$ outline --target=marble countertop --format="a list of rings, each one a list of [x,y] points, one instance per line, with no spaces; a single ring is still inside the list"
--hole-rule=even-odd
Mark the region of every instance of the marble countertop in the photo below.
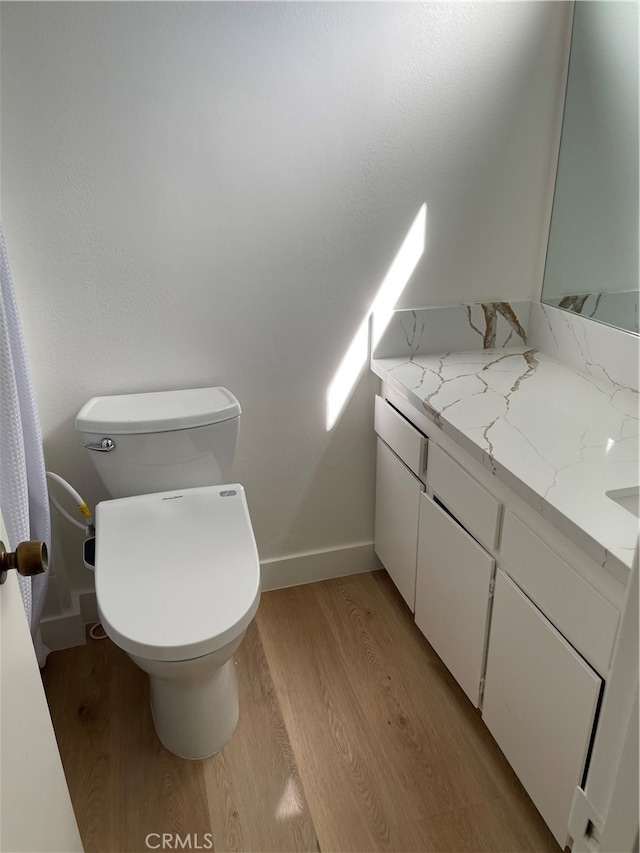
[[[530,347],[509,347],[438,354],[419,354],[371,359],[371,369],[454,440],[623,583],[628,579],[638,536],[638,518],[606,495],[607,491],[632,489],[638,485],[638,393],[620,385],[599,384],[593,378]]]

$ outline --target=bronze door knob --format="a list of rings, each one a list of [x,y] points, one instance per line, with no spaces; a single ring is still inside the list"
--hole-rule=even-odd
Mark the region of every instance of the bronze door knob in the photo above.
[[[48,557],[46,545],[41,541],[25,541],[19,544],[14,552],[7,552],[4,543],[0,540],[0,584],[5,583],[8,570],[15,569],[23,576],[30,576],[44,572],[48,567]]]

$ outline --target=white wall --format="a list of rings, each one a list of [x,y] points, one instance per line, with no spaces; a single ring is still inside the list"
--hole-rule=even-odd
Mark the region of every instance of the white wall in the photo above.
[[[325,432],[324,392],[421,203],[428,203],[427,251],[399,304],[403,307],[538,296],[566,57],[569,9],[565,3],[3,3],[1,9],[2,217],[40,412],[48,465],[72,481],[91,502],[101,497],[73,426],[75,412],[93,394],[224,384],[237,393],[244,410],[235,475],[246,487],[262,559],[372,540],[373,527],[374,441],[371,427],[374,380],[366,374],[338,425]],[[91,583],[85,569],[69,567],[72,586]]]

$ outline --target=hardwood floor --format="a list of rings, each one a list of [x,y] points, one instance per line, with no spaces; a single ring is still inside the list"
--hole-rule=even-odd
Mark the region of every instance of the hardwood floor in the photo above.
[[[169,754],[158,742],[150,715],[147,678],[111,640],[88,640],[87,646],[52,653],[42,674],[85,850],[101,853],[162,849],[162,833],[168,833],[164,849],[214,849],[218,851],[436,851],[559,851],[558,846],[470,703],[418,630],[385,571],[264,593],[258,614],[236,656],[241,712],[239,725],[230,743],[217,756],[192,763]]]

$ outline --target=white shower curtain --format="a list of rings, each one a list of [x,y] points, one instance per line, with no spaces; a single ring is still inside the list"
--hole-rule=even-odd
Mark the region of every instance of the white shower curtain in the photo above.
[[[0,505],[11,548],[26,540],[43,540],[50,554],[51,534],[48,495],[40,426],[25,351],[2,228],[0,223]],[[43,610],[48,580],[48,572],[29,578],[19,577],[21,591],[39,663],[43,667],[48,652],[41,639],[39,625]]]

